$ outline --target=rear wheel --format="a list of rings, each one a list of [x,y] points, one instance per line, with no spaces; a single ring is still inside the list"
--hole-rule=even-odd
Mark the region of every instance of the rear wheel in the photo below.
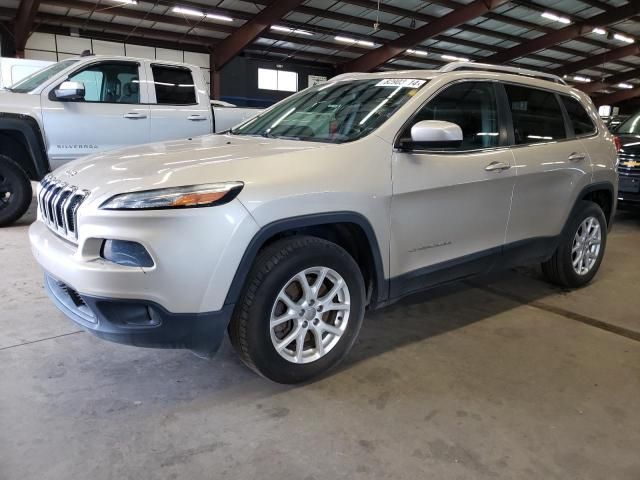
[[[597,204],[589,201],[581,201],[576,212],[565,229],[561,242],[553,256],[546,262],[542,263],[542,269],[546,278],[553,283],[568,287],[579,287],[585,285],[595,276],[603,259],[607,236],[607,226],[606,219],[602,210]]]
[[[8,225],[14,222],[18,219],[26,212],[30,205],[32,198],[32,190],[30,181],[26,172],[15,162],[10,158],[4,155],[0,155],[0,227]]]
[[[230,338],[245,363],[256,372],[278,383],[298,383],[310,380],[338,364],[351,348],[358,334],[364,313],[364,283],[358,266],[350,255],[336,244],[314,237],[294,237],[276,242],[259,255],[251,272],[229,328]]]

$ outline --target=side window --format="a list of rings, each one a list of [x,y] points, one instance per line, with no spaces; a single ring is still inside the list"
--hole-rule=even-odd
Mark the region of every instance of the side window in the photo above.
[[[181,105],[190,105],[197,104],[194,81],[190,70],[184,68],[167,66],[153,65],[152,70],[157,102],[158,104]]]
[[[578,100],[564,95],[561,97],[574,130],[574,134],[578,136],[591,134],[596,132],[596,128],[593,122],[587,112]]]
[[[515,144],[527,144],[545,142],[567,138],[562,111],[555,94],[551,92],[527,87],[504,84],[507,94],[512,115],[515,140]]]
[[[404,132],[403,137],[410,137],[410,127],[422,120],[437,120],[455,123],[463,130],[463,140],[460,146],[448,148],[445,150],[462,151],[495,147],[500,145],[497,105],[493,84],[489,82],[475,82],[469,81],[452,85],[440,93],[419,111],[406,132]]]
[[[140,103],[139,88],[138,65],[133,63],[114,63],[105,62],[92,65],[85,69],[72,75],[68,80],[82,82],[85,88],[85,102],[112,103]]]

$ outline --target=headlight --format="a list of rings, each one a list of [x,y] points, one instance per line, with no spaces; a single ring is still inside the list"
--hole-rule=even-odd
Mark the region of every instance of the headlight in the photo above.
[[[226,204],[235,198],[244,186],[243,182],[225,182],[221,183],[186,186],[142,191],[115,195],[101,204],[100,209],[114,210],[139,210],[205,207]]]

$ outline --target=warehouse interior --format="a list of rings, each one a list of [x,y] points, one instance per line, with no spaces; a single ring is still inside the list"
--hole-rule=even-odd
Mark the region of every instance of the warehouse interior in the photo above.
[[[30,178],[33,190],[26,214],[0,232],[0,479],[332,479],[640,479],[640,412],[640,313],[635,297],[640,286],[640,186],[635,197],[617,190],[605,213],[606,255],[592,282],[574,289],[548,283],[540,263],[507,266],[413,293],[365,313],[359,336],[340,365],[315,379],[293,385],[272,382],[246,367],[227,334],[215,356],[182,349],[139,348],[98,339],[56,309],[43,286],[43,262],[36,256],[32,226],[42,222],[42,178]],[[317,85],[330,85],[336,75],[370,72],[413,80],[416,70],[437,71],[456,61],[538,71],[589,97],[600,118],[597,134],[619,149],[612,174],[634,188],[640,184],[640,116],[640,1],[629,0],[1,0],[0,5],[0,57],[51,62],[104,56],[189,65],[203,73],[202,93],[209,99],[259,112]],[[423,207],[442,209],[449,217],[464,210],[470,224],[489,210],[474,201]],[[162,224],[166,235],[183,235],[175,256],[194,248],[185,224]],[[356,193],[378,174],[346,167],[340,174],[351,179]],[[270,192],[300,181],[298,168],[278,173]],[[450,239],[423,241],[414,251],[429,252],[446,248]],[[9,142],[2,132],[4,97],[0,89],[0,142]],[[65,243],[74,262],[86,254]],[[164,149],[145,154],[139,145],[133,155],[164,155]],[[218,232],[203,221],[213,244]],[[299,230],[312,236],[314,227],[300,223]],[[319,183],[307,192],[332,191]],[[26,107],[12,110],[11,115],[29,115]],[[257,206],[268,200],[257,196],[247,201]],[[343,210],[335,200],[321,208]],[[394,253],[385,251],[382,262],[393,262]],[[44,124],[43,152],[50,147]],[[54,107],[42,103],[43,116]],[[173,162],[191,161],[185,153]],[[4,199],[0,168],[0,205]],[[115,137],[127,133],[118,125]],[[544,172],[555,168],[550,158]]]

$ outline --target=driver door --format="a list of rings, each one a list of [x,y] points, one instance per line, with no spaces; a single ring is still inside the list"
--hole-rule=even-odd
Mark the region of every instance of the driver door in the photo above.
[[[454,123],[461,127],[464,137],[460,145],[450,147],[394,152],[392,165],[393,193],[391,208],[391,296],[395,297],[440,283],[488,270],[493,260],[500,254],[504,243],[515,179],[514,163],[512,153],[507,147],[507,133],[498,106],[501,91],[491,81],[463,81],[448,86],[421,108],[400,134],[400,138],[410,137],[410,128],[420,120],[440,120]]]
[[[126,146],[146,143],[149,138],[149,109],[144,70],[137,61],[97,61],[74,72],[65,80],[81,82],[85,85],[85,100],[73,101],[62,101],[56,98],[53,92],[58,84],[42,94],[43,120],[48,153],[52,170],[66,162],[85,155]]]

